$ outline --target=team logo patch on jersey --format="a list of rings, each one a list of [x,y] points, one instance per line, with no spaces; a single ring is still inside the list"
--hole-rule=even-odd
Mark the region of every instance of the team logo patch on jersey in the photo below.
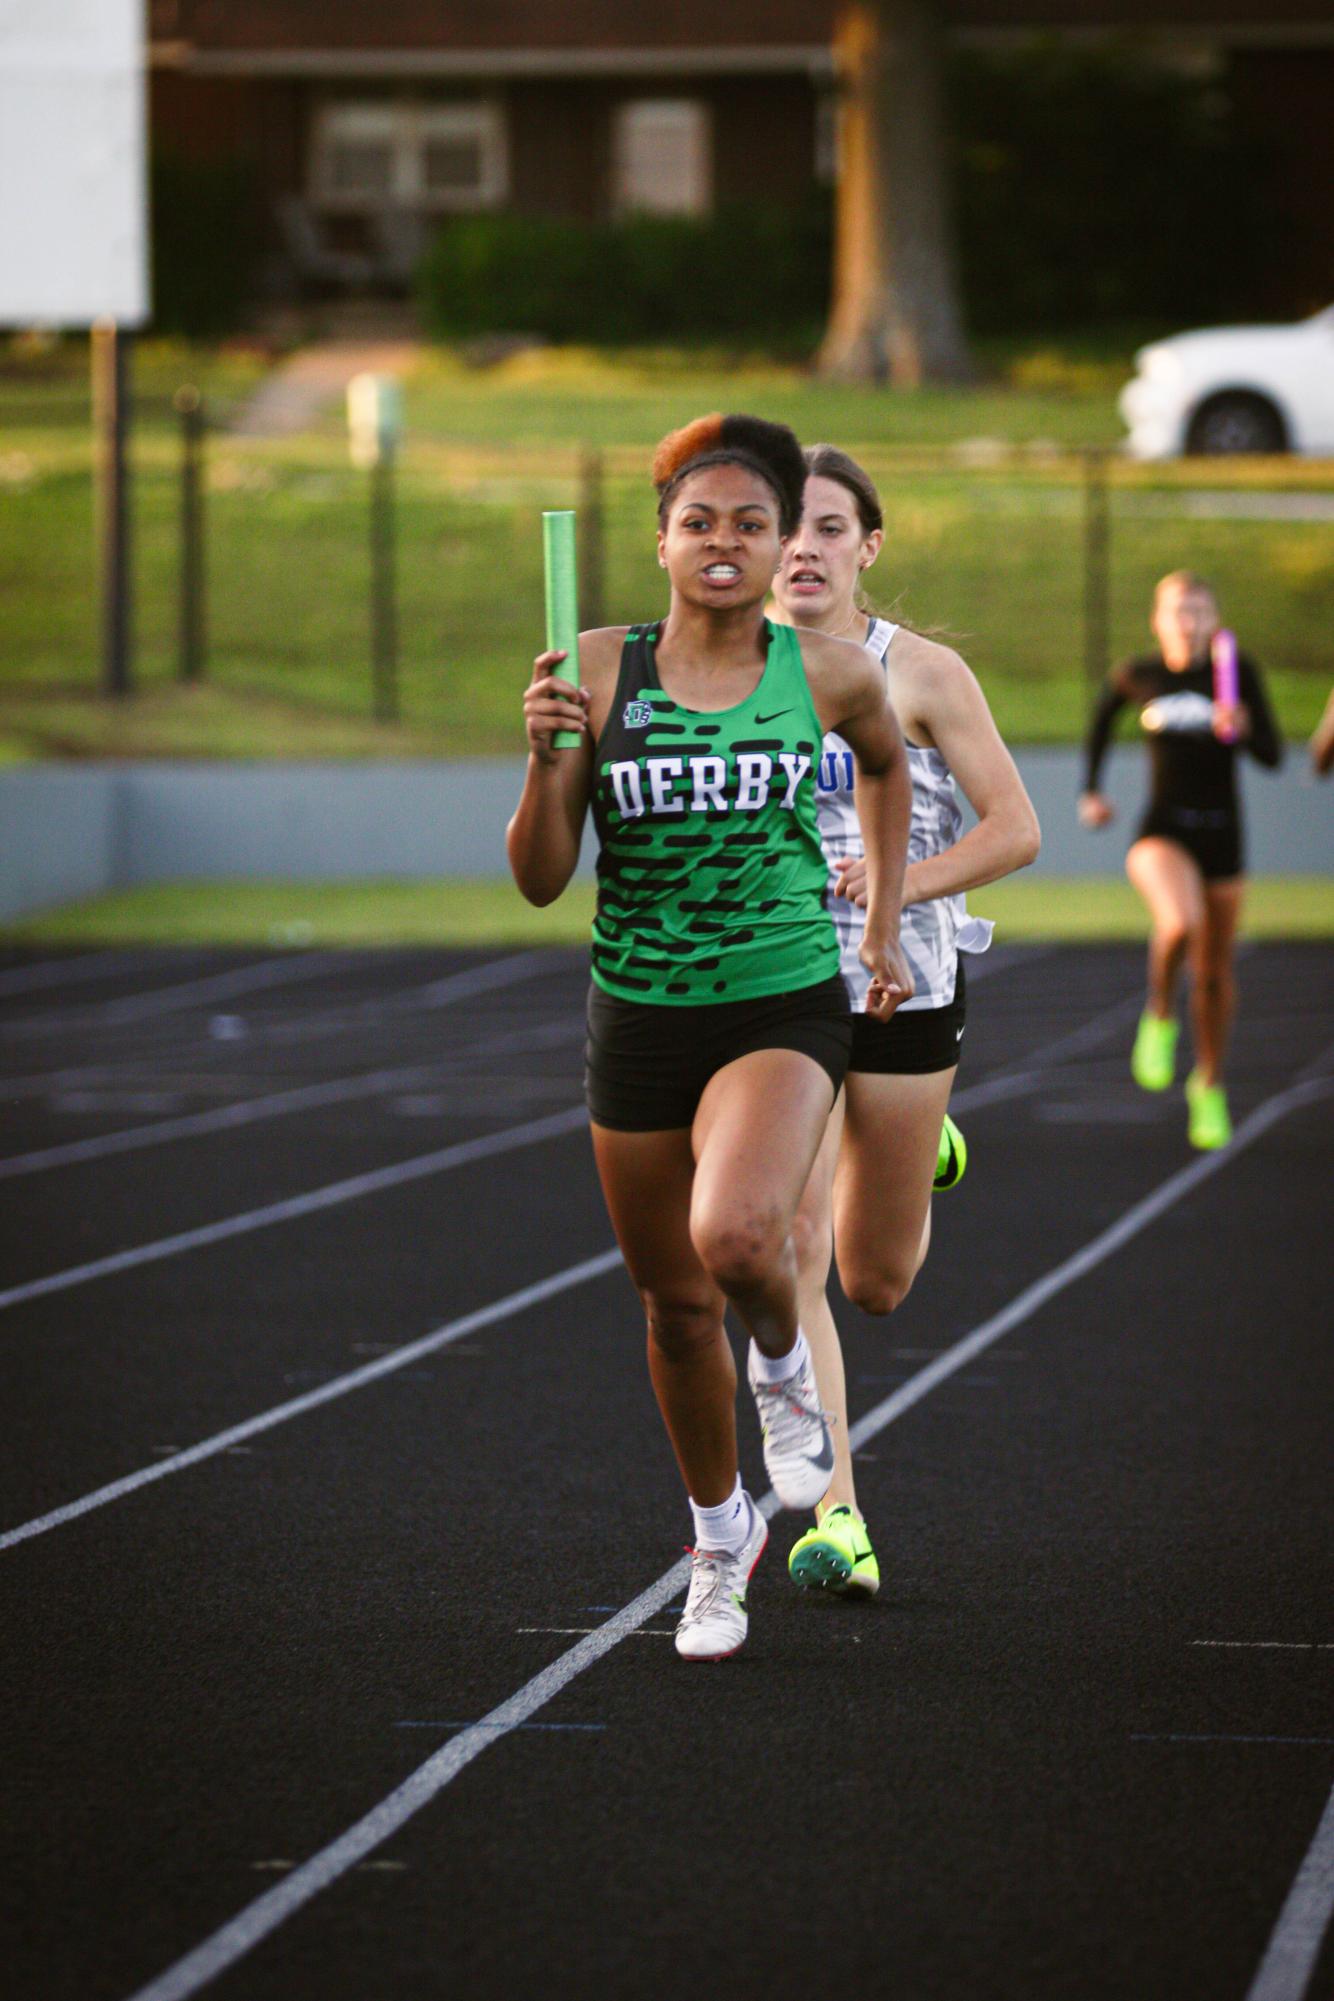
[[[650,727],[653,719],[652,704],[641,700],[630,700],[625,703],[622,714],[623,726],[629,729],[638,729]]]
[[[1153,734],[1208,735],[1212,733],[1212,704],[1207,695],[1190,691],[1160,695],[1146,704],[1141,713],[1142,728]]]

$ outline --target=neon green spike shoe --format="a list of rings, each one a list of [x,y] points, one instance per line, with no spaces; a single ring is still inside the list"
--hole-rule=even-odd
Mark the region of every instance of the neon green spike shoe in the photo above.
[[[1192,1071],[1186,1080],[1185,1091],[1188,1108],[1188,1136],[1190,1145],[1200,1150],[1214,1150],[1226,1146],[1232,1138],[1232,1128],[1225,1090],[1221,1085],[1205,1083],[1197,1071]]]
[[[954,1188],[962,1178],[967,1164],[967,1149],[963,1134],[947,1113],[944,1119],[940,1136],[933,1187],[938,1192]]]
[[[795,1583],[809,1589],[826,1589],[842,1595],[874,1596],[880,1587],[879,1569],[864,1520],[848,1505],[839,1505],[827,1511],[822,1520],[798,1539],[789,1556],[788,1570]]]
[[[1140,1018],[1131,1058],[1131,1069],[1134,1080],[1142,1088],[1149,1091],[1162,1091],[1170,1088],[1174,1077],[1175,1055],[1179,1024],[1173,1019],[1161,1019],[1147,1012]]]

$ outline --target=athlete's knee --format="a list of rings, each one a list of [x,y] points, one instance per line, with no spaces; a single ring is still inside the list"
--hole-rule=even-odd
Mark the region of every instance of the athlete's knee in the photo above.
[[[717,1303],[712,1299],[696,1293],[641,1291],[641,1299],[645,1309],[650,1342],[667,1357],[678,1360],[707,1349],[720,1337],[721,1324]]]
[[[1169,917],[1160,918],[1155,927],[1159,946],[1167,955],[1176,955],[1196,947],[1201,934],[1201,924],[1186,914],[1174,913]]]
[[[840,1281],[849,1299],[864,1312],[879,1317],[891,1314],[901,1305],[911,1289],[921,1260],[895,1259],[848,1265],[847,1270],[840,1260]]]
[[[692,1236],[698,1256],[716,1285],[730,1296],[744,1293],[766,1282],[783,1252],[787,1236],[776,1215],[759,1210],[727,1208],[717,1212],[703,1214],[692,1221]]]

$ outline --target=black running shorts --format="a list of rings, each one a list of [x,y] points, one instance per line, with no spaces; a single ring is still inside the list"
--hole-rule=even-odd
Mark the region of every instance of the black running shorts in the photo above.
[[[1223,808],[1196,808],[1159,805],[1152,806],[1139,827],[1136,839],[1159,838],[1171,841],[1185,850],[1195,862],[1206,882],[1228,880],[1243,874],[1244,860],[1240,822],[1237,813]]]
[[[808,988],[756,999],[683,1006],[624,1001],[591,984],[588,998],[585,1091],[593,1123],[618,1131],[653,1131],[689,1128],[705,1088],[715,1073],[742,1055],[769,1048],[793,1049],[810,1057],[826,1071],[835,1097],[843,1083],[851,1050],[853,1018],[843,977],[837,974]]]
[[[964,966],[962,956],[957,961],[955,992],[952,1001],[938,1008],[897,1011],[885,1023],[860,1013],[853,1016],[852,1072],[886,1074],[921,1074],[941,1071],[959,1064],[966,1014]]]

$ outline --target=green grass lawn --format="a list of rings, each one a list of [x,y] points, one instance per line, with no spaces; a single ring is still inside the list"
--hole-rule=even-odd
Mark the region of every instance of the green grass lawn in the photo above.
[[[407,387],[408,427],[476,444],[581,443],[648,447],[687,418],[713,409],[751,409],[793,426],[804,441],[820,438],[885,446],[932,446],[980,436],[1016,441],[1045,438],[1068,448],[1115,443],[1123,431],[1115,409],[1115,391],[1131,371],[1130,353],[1077,358],[1038,344],[996,344],[982,351],[982,379],[975,385],[890,393],[879,387],[822,383],[798,365],[775,363],[760,355],[722,350],[605,353],[583,348],[537,349],[517,353],[480,374],[446,349],[431,350]]]
[[[177,681],[177,441],[160,392],[178,373],[231,400],[258,379],[255,356],[150,348],[140,367],[155,396],[134,446],[135,697],[110,704],[98,694],[93,510],[87,423],[53,420],[45,384],[0,382],[0,757],[468,755],[516,749],[519,691],[541,638],[540,510],[577,502],[582,447],[603,451],[603,587],[586,620],[628,621],[663,609],[647,451],[661,431],[710,406],[753,407],[858,450],[881,485],[890,534],[872,583],[882,608],[956,642],[982,677],[1003,731],[1015,741],[1065,741],[1079,733],[1089,700],[1082,667],[1084,472],[1077,448],[1119,437],[1113,390],[1128,361],[1012,350],[980,387],[903,393],[820,384],[793,368],[728,356],[539,350],[482,371],[430,350],[410,381],[396,507],[401,723],[371,721],[367,481],[349,465],[340,414],[291,442],[212,436],[206,466],[208,684],[188,689]],[[1109,628],[1113,656],[1143,645],[1151,583],[1167,567],[1190,565],[1215,579],[1228,617],[1268,671],[1285,730],[1305,736],[1322,709],[1334,615],[1334,537],[1329,519],[1299,519],[1292,508],[1334,499],[1334,467],[1306,462],[1149,468],[1113,467]]]
[[[356,882],[349,883],[185,882],[152,886],[71,905],[0,928],[0,941],[10,944],[87,948],[130,943],[264,947],[432,945],[461,946],[583,945],[588,939],[594,894],[591,883],[576,882],[557,903],[540,911],[525,903],[509,879],[492,881]],[[1143,906],[1128,884],[1117,878],[1063,880],[1017,877],[971,893],[970,906],[995,921],[1004,941],[1141,939],[1147,930]],[[1317,878],[1257,879],[1249,887],[1242,932],[1250,938],[1334,938],[1334,880]]]

